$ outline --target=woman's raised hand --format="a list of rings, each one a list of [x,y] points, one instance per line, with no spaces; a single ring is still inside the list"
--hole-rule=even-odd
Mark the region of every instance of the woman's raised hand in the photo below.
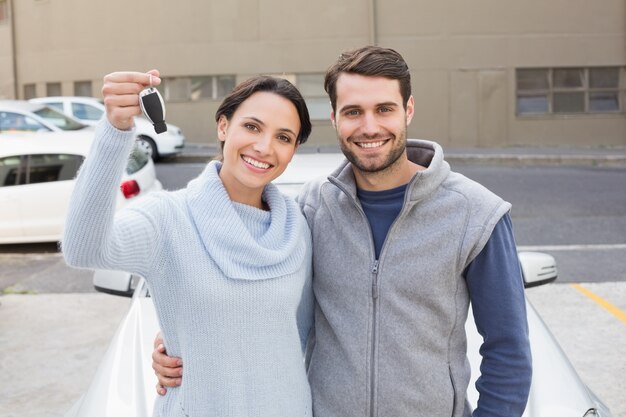
[[[139,93],[144,89],[150,86],[158,86],[161,82],[159,70],[151,70],[145,73],[139,72],[115,72],[105,76],[102,91],[108,121],[116,128],[122,130],[130,130],[134,125],[133,117],[141,114],[141,110],[139,102]]]

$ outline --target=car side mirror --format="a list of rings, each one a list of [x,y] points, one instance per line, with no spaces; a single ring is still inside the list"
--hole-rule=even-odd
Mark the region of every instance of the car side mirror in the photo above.
[[[93,277],[93,281],[94,287],[97,291],[105,293],[127,297],[132,297],[134,290],[133,281],[133,275],[127,272],[103,270],[96,270]]]
[[[557,277],[557,269],[556,262],[553,256],[544,253],[536,252],[519,252],[518,255],[523,276],[524,284],[525,289],[549,283],[555,281]]]

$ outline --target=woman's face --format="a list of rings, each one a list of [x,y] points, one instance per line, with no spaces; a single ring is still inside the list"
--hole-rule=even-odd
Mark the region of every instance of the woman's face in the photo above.
[[[300,128],[300,122],[296,108],[290,101],[279,95],[268,92],[257,92],[240,104],[230,120],[223,116],[218,121],[218,139],[224,142],[222,167],[220,171],[220,176],[231,199],[238,202],[258,206],[264,186],[276,178],[285,170],[297,147],[296,141]]]

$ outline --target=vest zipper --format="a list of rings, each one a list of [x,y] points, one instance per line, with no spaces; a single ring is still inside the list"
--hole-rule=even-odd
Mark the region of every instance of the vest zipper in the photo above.
[[[377,334],[376,330],[378,311],[378,302],[379,292],[378,283],[379,261],[383,256],[389,235],[391,235],[399,219],[402,218],[406,210],[408,200],[406,192],[405,195],[403,205],[401,210],[389,229],[387,236],[381,248],[379,259],[375,259],[371,271],[372,275],[372,288],[373,312],[371,349],[370,364],[370,416],[375,417],[375,390],[376,386],[375,373],[375,365],[374,363],[376,347],[376,338]],[[336,186],[351,199],[356,208],[364,219],[369,222],[357,198],[346,189],[341,182],[332,177],[328,177],[329,181]],[[375,258],[373,234],[369,226],[369,231],[372,255]]]
[[[375,417],[375,397],[376,379],[375,381],[376,373],[375,368],[376,340],[377,334],[376,329],[377,325],[378,305],[378,274],[379,260],[375,260],[372,269],[372,287],[373,309],[372,334],[371,347],[370,370],[370,380],[371,384],[370,389],[370,416]]]
[[[373,278],[372,291],[372,296],[375,301],[378,297],[378,272],[379,260],[375,260],[372,269]]]

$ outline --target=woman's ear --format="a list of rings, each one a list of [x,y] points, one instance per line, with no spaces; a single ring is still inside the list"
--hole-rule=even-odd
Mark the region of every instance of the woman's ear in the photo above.
[[[226,137],[226,133],[228,128],[229,123],[227,118],[223,115],[222,114],[218,120],[217,126],[218,140],[224,142]]]

